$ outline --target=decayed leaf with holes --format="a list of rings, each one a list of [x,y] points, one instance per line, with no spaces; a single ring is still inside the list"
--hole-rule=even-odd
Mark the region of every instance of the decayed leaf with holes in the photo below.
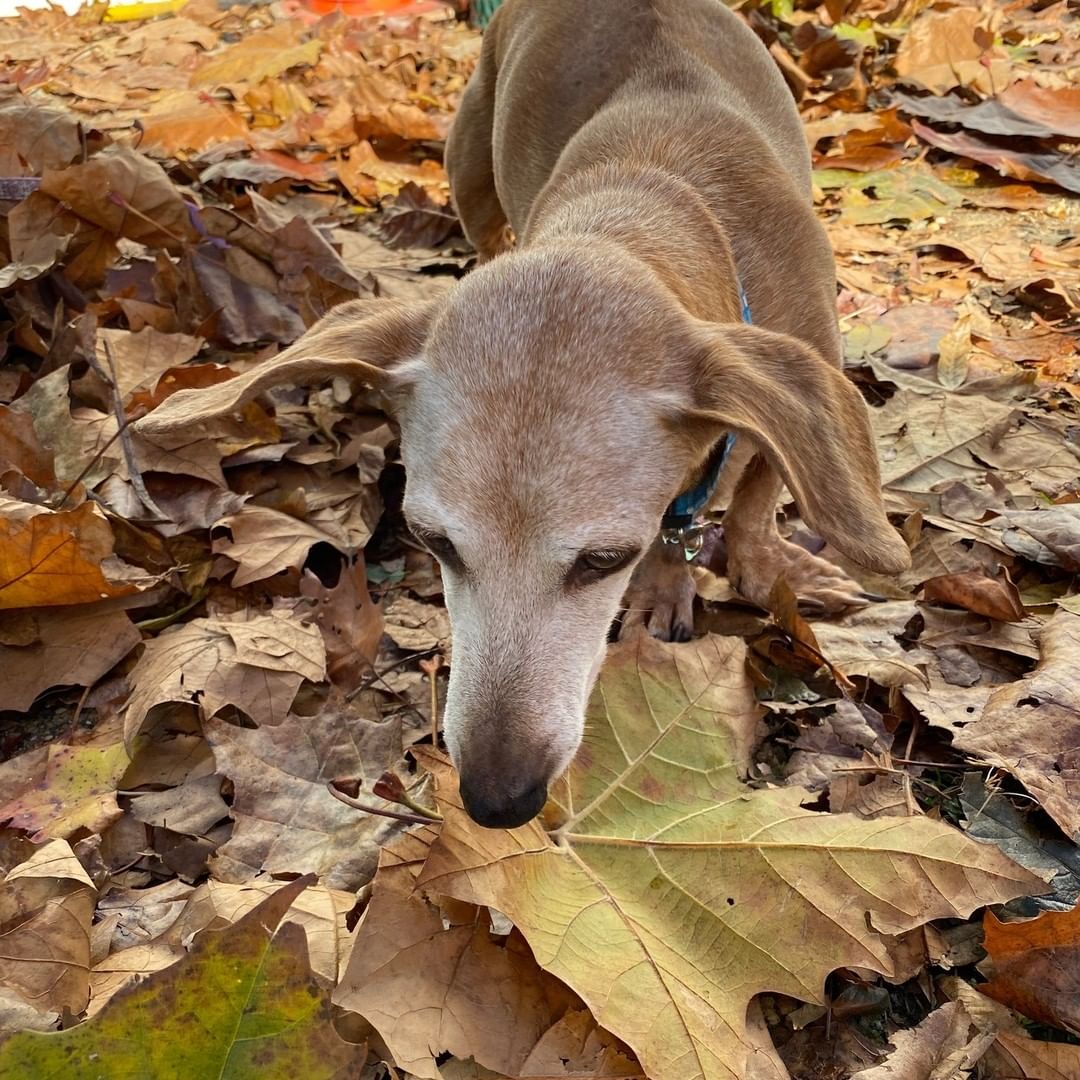
[[[128,595],[138,590],[134,585],[107,580],[102,568],[113,554],[113,536],[107,521],[94,504],[88,502],[71,511],[50,512],[44,508],[0,497],[0,609],[82,604],[109,597]]]
[[[1039,800],[1044,810],[1074,839],[1080,837],[1080,668],[1076,663],[1080,652],[1080,615],[1061,610],[1044,627],[1039,638],[1040,660],[1035,670],[1019,681],[996,688],[988,698],[979,718],[954,734],[955,746],[1011,773]]]
[[[17,613],[25,616],[26,634],[17,641],[5,642],[5,618],[0,615],[0,669],[3,673],[4,707],[16,711],[27,711],[40,694],[56,685],[91,686],[126,656],[143,638],[124,611],[103,612],[88,605],[74,610],[60,607]]]
[[[343,1042],[333,1027],[328,991],[319,985],[309,967],[303,929],[282,919],[311,878],[300,878],[275,892],[228,929],[197,938],[189,956],[116,994],[96,1018],[66,1031],[47,1034],[19,1033],[0,1046],[0,1074],[15,1076],[61,1075],[77,1080],[96,1080],[101,1076],[170,1076],[230,1078],[301,1075],[310,1080],[325,1080],[358,1072],[366,1056],[366,1047]]]
[[[1080,1035],[1080,904],[1070,911],[1042,913],[1036,919],[1001,922],[989,911],[984,917],[985,949],[989,955],[988,972],[993,978],[979,988],[982,992],[1032,1019]]]
[[[232,704],[260,724],[282,722],[303,679],[319,682],[325,677],[325,648],[318,628],[282,614],[258,615],[247,620],[197,619],[146,642],[145,651],[129,677],[134,689],[126,710],[125,738],[130,746],[136,738],[150,709],[166,701],[198,702],[207,717]]]
[[[356,706],[337,700],[325,703],[314,716],[288,715],[281,724],[246,730],[211,716],[203,725],[219,771],[233,783],[232,813],[235,823],[231,838],[217,851],[212,864],[215,877],[225,881],[246,882],[260,873],[317,872],[329,887],[354,889],[368,880],[374,870],[379,846],[401,828],[391,819],[361,813],[337,800],[327,789],[327,781],[337,777],[364,778],[362,798],[378,808],[389,805],[369,793],[374,780],[397,763],[401,753],[400,721],[368,719]]]
[[[6,800],[0,804],[0,821],[9,827],[29,831],[34,839],[65,838],[83,828],[99,833],[122,814],[116,800],[116,789],[129,764],[129,756],[121,739],[119,722],[114,718],[103,723],[85,740],[68,745],[58,742],[28,752],[0,766],[0,788]]]
[[[511,831],[481,830],[463,813],[450,766],[425,754],[437,779],[445,823],[420,876],[420,886],[469,902],[492,905],[509,916],[526,937],[539,963],[580,993],[600,1023],[627,1042],[654,1080],[740,1080],[748,1074],[747,1008],[752,997],[767,990],[822,1003],[825,976],[837,966],[858,966],[889,973],[891,938],[932,918],[958,916],[1043,886],[997,851],[929,818],[867,820],[803,810],[798,789],[749,790],[738,783],[737,728],[755,714],[740,641],[707,638],[687,648],[638,641],[613,647],[589,708],[582,751],[553,793],[560,825],[549,835],[537,821]],[[701,664],[702,650],[714,651],[708,665]]]

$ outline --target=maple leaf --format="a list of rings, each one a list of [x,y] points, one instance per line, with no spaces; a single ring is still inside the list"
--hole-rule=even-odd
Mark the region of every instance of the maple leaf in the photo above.
[[[325,648],[319,629],[283,615],[258,615],[247,620],[197,619],[146,642],[145,652],[129,676],[135,689],[126,707],[125,738],[131,746],[151,708],[166,701],[198,701],[208,718],[230,703],[260,723],[281,723],[303,679],[319,682],[326,676]]]
[[[138,590],[134,585],[112,582],[106,579],[101,566],[113,553],[113,537],[107,521],[98,509],[90,502],[70,511],[51,512],[44,508],[0,497],[0,609],[82,604],[108,597],[128,595]]]
[[[186,958],[117,993],[97,1017],[68,1031],[53,1033],[23,1032],[0,1044],[0,1075],[43,1076],[61,1073],[76,1080],[92,1080],[104,1075],[205,1077],[292,1076],[299,1072],[311,1080],[327,1080],[358,1071],[366,1056],[366,1047],[345,1043],[333,1028],[327,991],[319,986],[310,970],[303,929],[291,922],[280,925],[294,899],[313,879],[302,877],[273,893],[225,931],[203,933]]]
[[[212,867],[219,880],[244,882],[263,872],[318,872],[334,888],[355,888],[370,878],[376,862],[378,846],[400,829],[394,821],[373,815],[362,818],[327,791],[327,782],[336,777],[358,777],[372,785],[384,771],[394,767],[401,753],[400,722],[392,720],[380,721],[363,716],[356,707],[334,699],[323,705],[315,716],[288,715],[277,725],[248,730],[211,717],[202,725],[215,755],[218,771],[231,780],[235,792],[231,811],[236,824],[231,837],[215,854]]]
[[[707,638],[695,644],[696,665],[682,648],[645,640],[613,647],[588,711],[582,752],[553,796],[563,820],[550,835],[536,822],[510,832],[485,830],[470,822],[461,807],[449,765],[430,757],[446,822],[418,880],[422,887],[504,911],[525,936],[540,964],[579,992],[600,1023],[630,1044],[653,1080],[742,1079],[748,1070],[747,1009],[754,994],[770,991],[822,1003],[825,977],[840,965],[892,972],[891,938],[935,917],[963,917],[973,909],[1044,887],[1037,878],[943,823],[926,818],[865,819],[804,811],[798,788],[751,791],[739,783],[731,749],[739,744],[730,718],[747,698],[741,642]],[[728,653],[699,667],[703,649]]]

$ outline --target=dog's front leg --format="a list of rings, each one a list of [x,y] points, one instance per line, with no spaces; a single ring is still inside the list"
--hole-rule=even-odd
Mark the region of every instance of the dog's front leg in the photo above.
[[[767,610],[769,596],[777,577],[782,576],[804,606],[819,614],[834,614],[848,609],[866,606],[870,599],[859,584],[832,563],[781,537],[776,524],[776,507],[783,481],[759,454],[750,461],[739,480],[723,519],[729,578],[733,586],[742,596]]]
[[[682,642],[689,641],[693,633],[693,604],[695,593],[694,581],[681,544],[664,543],[658,535],[635,570],[623,601],[625,610],[621,631],[622,638],[643,630],[660,640]]]

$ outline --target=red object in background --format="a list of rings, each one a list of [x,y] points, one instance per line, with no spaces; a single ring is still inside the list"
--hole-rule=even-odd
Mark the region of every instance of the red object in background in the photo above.
[[[434,10],[444,5],[436,0],[304,0],[304,6],[314,13],[325,14],[339,10],[352,17],[373,16],[385,14],[412,14]]]

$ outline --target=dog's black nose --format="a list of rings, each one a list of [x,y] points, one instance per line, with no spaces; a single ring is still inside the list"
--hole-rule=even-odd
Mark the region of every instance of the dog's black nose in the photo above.
[[[515,828],[531,820],[542,810],[547,798],[547,785],[542,782],[535,785],[522,794],[515,796],[499,791],[480,793],[472,789],[463,777],[461,785],[461,794],[466,811],[477,824],[487,828]]]

